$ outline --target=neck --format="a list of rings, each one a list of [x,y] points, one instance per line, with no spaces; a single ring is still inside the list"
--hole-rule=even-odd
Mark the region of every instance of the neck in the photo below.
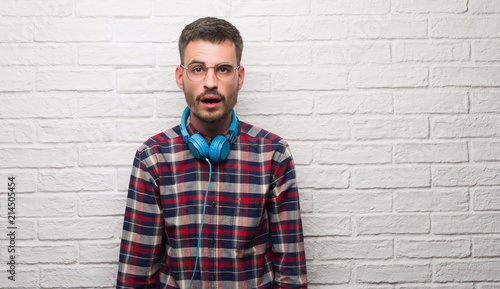
[[[202,134],[211,138],[214,138],[219,135],[224,135],[228,131],[231,124],[232,117],[231,113],[226,117],[220,121],[215,123],[207,123],[202,121],[191,113],[190,116],[190,121],[194,128]]]

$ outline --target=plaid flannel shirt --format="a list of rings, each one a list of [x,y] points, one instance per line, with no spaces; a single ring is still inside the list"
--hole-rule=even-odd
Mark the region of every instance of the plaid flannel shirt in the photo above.
[[[240,121],[238,135],[232,146],[228,157],[224,162],[213,164],[213,171],[208,196],[205,219],[199,254],[199,261],[192,288],[307,288],[305,258],[298,196],[293,159],[287,143],[276,135]],[[183,140],[178,126],[149,139],[137,150],[131,175],[120,252],[117,288],[188,288],[195,264],[198,236],[202,219],[203,206],[209,175],[209,164],[203,161],[196,160]],[[190,134],[197,133],[192,126],[188,125]]]

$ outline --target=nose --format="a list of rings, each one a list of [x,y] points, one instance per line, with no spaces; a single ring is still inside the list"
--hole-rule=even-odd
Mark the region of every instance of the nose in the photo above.
[[[207,67],[206,75],[205,76],[204,81],[204,85],[205,89],[212,89],[217,88],[217,77],[215,73],[215,68],[213,67]],[[213,69],[210,69],[211,68]]]

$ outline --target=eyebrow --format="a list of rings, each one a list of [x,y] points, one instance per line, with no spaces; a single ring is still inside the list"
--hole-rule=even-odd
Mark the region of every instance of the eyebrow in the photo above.
[[[206,66],[206,63],[203,61],[194,60],[192,61],[188,64],[188,66],[194,64],[200,64],[204,66]],[[229,62],[221,62],[223,63],[219,63],[214,66],[227,65],[233,65]]]

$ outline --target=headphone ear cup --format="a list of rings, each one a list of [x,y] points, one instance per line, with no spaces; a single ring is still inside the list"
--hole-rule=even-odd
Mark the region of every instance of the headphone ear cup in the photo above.
[[[190,137],[188,144],[190,150],[197,159],[203,160],[208,157],[209,153],[209,147],[207,143],[203,137],[198,134],[195,134]]]
[[[231,144],[230,140],[227,137],[219,135],[220,136],[215,137],[212,142],[210,146],[209,155],[210,159],[216,162],[220,162],[224,161],[227,157],[229,153]]]

